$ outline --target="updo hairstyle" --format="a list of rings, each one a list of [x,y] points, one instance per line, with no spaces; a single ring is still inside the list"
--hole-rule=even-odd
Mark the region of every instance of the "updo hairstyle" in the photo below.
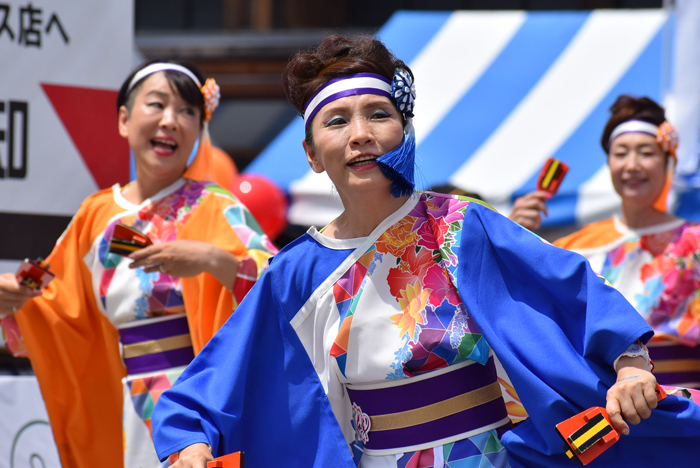
[[[659,126],[666,120],[664,108],[648,97],[642,97],[636,98],[629,95],[620,95],[610,109],[611,115],[604,129],[601,140],[601,144],[607,155],[610,145],[609,139],[614,129],[623,122],[631,120],[637,120],[644,121]]]
[[[292,57],[286,66],[282,74],[282,78],[285,94],[298,113],[303,116],[304,107],[316,90],[331,80],[343,76],[359,73],[374,73],[382,76],[391,81],[397,68],[405,68],[413,79],[413,74],[407,65],[392,54],[382,42],[370,36],[363,35],[347,38],[337,35],[325,38],[318,47],[303,52],[299,52]],[[313,145],[310,123],[306,129],[305,139],[308,145]]]
[[[170,63],[179,65],[188,69],[196,76],[200,83],[204,84],[205,81],[204,76],[200,68],[192,63],[184,61],[170,60],[152,60],[141,65],[134,70],[124,81],[119,91],[117,99],[117,111],[124,105],[130,113],[133,106],[134,98],[147,78],[152,75],[146,76],[134,84],[133,88],[127,92],[129,84],[133,78],[139,71],[148,66],[155,63]],[[177,92],[187,103],[200,110],[200,127],[203,123],[205,114],[204,111],[204,98],[202,92],[191,78],[183,73],[172,70],[164,70],[165,76],[172,90]]]

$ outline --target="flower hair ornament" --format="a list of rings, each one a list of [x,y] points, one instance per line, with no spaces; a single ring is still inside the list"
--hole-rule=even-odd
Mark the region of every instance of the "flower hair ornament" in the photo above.
[[[393,82],[380,75],[372,73],[360,73],[344,76],[331,80],[322,86],[310,97],[305,106],[303,116],[306,128],[310,125],[314,117],[323,106],[335,100],[354,95],[369,94],[384,96],[395,102],[397,108],[402,114],[406,122],[403,141],[398,147],[376,159],[383,174],[392,181],[391,192],[394,197],[398,198],[412,193],[415,186],[414,180],[415,164],[415,134],[412,123],[413,111],[415,103],[415,87],[408,71],[403,69],[396,69]]]
[[[204,98],[204,121],[209,122],[220,101],[220,88],[213,78],[208,78],[203,86],[200,88]]]
[[[677,158],[676,152],[678,147],[679,141],[678,133],[674,126],[667,121],[664,121],[658,128],[656,136],[656,140],[663,151],[667,153],[675,159]]]
[[[395,100],[399,111],[403,113],[406,118],[411,118],[414,116],[413,111],[415,104],[416,92],[412,77],[405,69],[397,69],[393,78],[391,90],[391,95]]]

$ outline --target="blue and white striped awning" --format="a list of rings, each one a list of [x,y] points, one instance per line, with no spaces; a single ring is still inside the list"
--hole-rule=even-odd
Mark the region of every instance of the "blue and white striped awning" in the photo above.
[[[605,217],[619,206],[619,199],[614,193],[599,140],[611,105],[620,93],[648,96],[662,103],[667,88],[672,20],[666,10],[604,10],[589,12],[397,12],[377,35],[414,70],[417,92],[415,124],[420,188],[449,183],[476,193],[501,210],[507,211],[513,199],[534,189],[537,173],[550,155],[569,163],[570,171],[557,196],[549,202],[549,216],[544,226],[580,224]],[[340,212],[340,204],[326,175],[310,172],[302,149],[303,125],[301,117],[292,122],[246,170],[268,175],[288,191],[293,199],[288,218],[293,224],[325,224]]]

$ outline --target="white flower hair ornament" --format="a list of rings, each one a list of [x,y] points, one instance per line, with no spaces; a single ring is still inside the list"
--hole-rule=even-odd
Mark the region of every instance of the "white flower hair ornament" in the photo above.
[[[391,96],[395,99],[398,110],[403,113],[406,118],[412,117],[414,116],[413,111],[415,104],[416,92],[415,85],[409,72],[404,69],[396,69],[391,86]]]

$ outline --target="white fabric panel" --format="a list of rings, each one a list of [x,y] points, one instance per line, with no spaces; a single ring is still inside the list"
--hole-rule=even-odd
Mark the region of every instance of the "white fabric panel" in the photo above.
[[[468,187],[491,201],[505,200],[531,176],[567,139],[606,95],[633,63],[665,22],[667,15],[663,10],[645,10],[637,12],[602,10],[593,12],[567,48],[533,89],[493,134],[453,176],[450,181],[457,186]],[[507,162],[507,155],[512,155],[518,159]],[[504,170],[504,166],[517,168],[517,170]]]

